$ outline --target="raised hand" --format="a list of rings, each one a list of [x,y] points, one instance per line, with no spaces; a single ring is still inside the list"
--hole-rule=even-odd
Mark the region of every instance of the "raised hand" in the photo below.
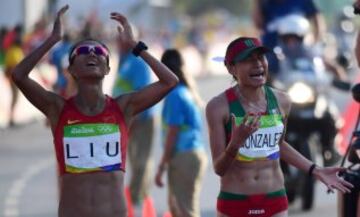
[[[65,5],[58,11],[56,16],[53,28],[51,35],[56,41],[60,41],[61,40],[63,36],[62,19],[63,14],[68,10],[69,6],[67,5]]]
[[[134,47],[136,44],[131,27],[126,17],[121,14],[116,12],[112,12],[110,18],[116,21],[121,25],[119,26],[118,27],[119,37],[122,43],[128,47]]]
[[[314,172],[315,177],[317,178],[327,186],[329,192],[333,192],[335,188],[343,193],[350,193],[350,189],[354,187],[352,184],[346,181],[342,178],[338,176],[338,172],[345,170],[345,168],[337,167],[327,167],[323,168],[317,168]]]
[[[232,129],[231,138],[231,143],[236,145],[238,146],[234,148],[239,148],[244,145],[247,138],[253,133],[259,129],[260,125],[260,115],[252,116],[248,114],[245,115],[243,120],[242,121],[238,126],[236,125],[235,116],[234,114],[231,114]]]

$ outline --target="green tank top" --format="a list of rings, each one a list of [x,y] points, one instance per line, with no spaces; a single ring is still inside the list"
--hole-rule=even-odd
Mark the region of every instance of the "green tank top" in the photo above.
[[[267,106],[266,113],[262,114],[260,118],[260,126],[258,130],[249,136],[245,143],[245,145],[240,148],[237,154],[236,159],[240,161],[246,162],[250,162],[258,160],[274,160],[279,159],[280,155],[279,143],[283,133],[284,128],[283,121],[276,98],[273,92],[270,87],[264,86],[265,93],[267,102]],[[241,123],[245,115],[245,110],[236,96],[234,87],[225,90],[226,97],[228,101],[229,107],[229,111],[235,115],[236,119],[236,125]],[[231,123],[231,119],[225,124],[225,129],[227,137],[227,143],[229,142],[231,135],[232,128]]]

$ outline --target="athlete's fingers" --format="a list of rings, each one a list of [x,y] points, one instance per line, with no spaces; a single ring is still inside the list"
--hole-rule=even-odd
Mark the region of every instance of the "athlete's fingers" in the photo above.
[[[334,191],[332,185],[328,185],[327,187],[328,187],[327,193],[334,193]]]
[[[256,117],[255,115],[252,121],[252,127],[254,128],[258,128],[260,124],[260,115],[256,115]]]
[[[344,186],[340,184],[336,184],[334,187],[339,190],[343,193],[350,193],[351,192],[350,189],[349,189]]]
[[[67,4],[64,6],[58,11],[57,16],[59,17],[63,15],[69,8],[69,5]]]
[[[232,112],[230,115],[232,125],[232,129],[235,129],[236,125],[236,118],[234,114]]]
[[[245,115],[242,121],[242,124],[246,126],[248,125],[248,120],[249,122],[248,118],[249,120],[249,114],[245,114]]]
[[[345,189],[347,193],[350,193],[351,192],[351,188],[353,188],[353,185],[350,183],[349,183],[341,178],[339,178],[338,186],[339,185],[341,185],[343,189]]]
[[[112,12],[110,15],[110,18],[119,22],[122,26],[124,30],[131,30],[131,27],[127,19],[124,15],[121,14],[116,12]]]
[[[349,188],[354,188],[354,185],[347,181],[341,178],[340,178],[339,182],[343,185]]]

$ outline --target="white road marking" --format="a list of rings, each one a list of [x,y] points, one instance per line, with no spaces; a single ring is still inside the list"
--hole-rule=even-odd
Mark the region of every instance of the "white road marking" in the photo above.
[[[5,197],[5,205],[4,209],[3,214],[4,217],[17,217],[20,215],[20,211],[18,205],[23,192],[30,180],[44,170],[48,168],[53,166],[53,158],[49,158],[37,162],[33,164],[31,164],[21,176],[13,182],[6,196]]]

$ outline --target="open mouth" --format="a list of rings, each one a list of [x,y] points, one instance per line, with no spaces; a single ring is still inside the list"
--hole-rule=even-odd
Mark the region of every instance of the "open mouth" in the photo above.
[[[257,68],[255,68],[250,74],[249,76],[252,78],[263,78],[265,76],[265,72],[263,68],[261,67]]]
[[[262,73],[251,74],[250,77],[253,78],[260,78],[264,76],[264,72],[260,72]]]
[[[86,66],[97,66],[97,62],[95,61],[91,61],[87,62]]]

